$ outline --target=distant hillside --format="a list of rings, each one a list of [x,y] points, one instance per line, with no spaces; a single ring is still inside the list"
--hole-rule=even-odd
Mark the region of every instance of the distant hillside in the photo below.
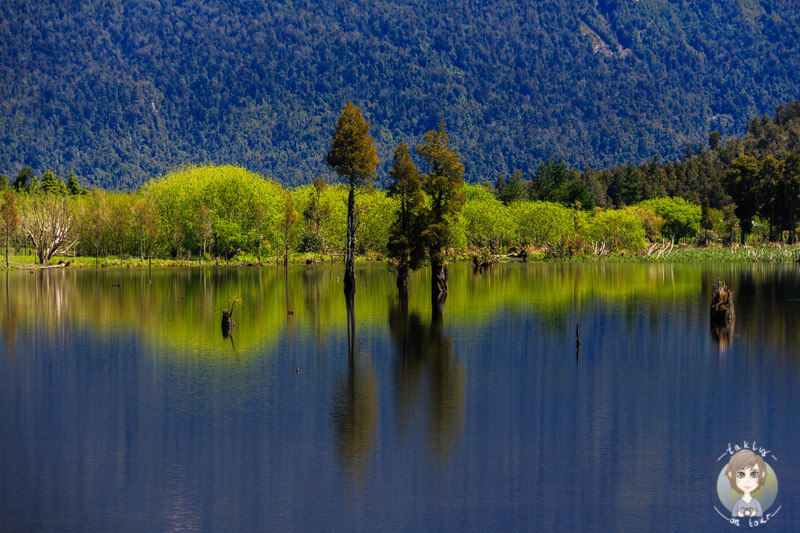
[[[22,165],[31,165],[38,175],[50,168],[62,177],[73,170],[90,185],[131,188],[182,163],[236,163],[294,186],[331,173],[323,163],[336,117],[348,98],[361,107],[374,129],[382,162],[378,178],[384,180],[391,153],[398,142],[418,143],[422,134],[443,120],[473,182],[521,169],[527,178],[549,153],[574,167],[601,167],[648,160],[657,154],[665,161],[681,156],[686,143],[701,144],[714,129],[724,137],[745,134],[746,119],[773,110],[777,104],[800,99],[800,11],[795,0],[678,1],[482,0],[343,1],[339,0],[282,1],[212,0],[113,2],[90,0],[66,8],[66,3],[29,0],[3,0],[0,7],[0,173],[13,177]]]

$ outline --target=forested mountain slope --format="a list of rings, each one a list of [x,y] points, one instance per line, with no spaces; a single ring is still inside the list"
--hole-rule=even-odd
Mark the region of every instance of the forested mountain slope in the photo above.
[[[794,0],[689,1],[685,0],[598,1],[418,0],[391,1],[289,0],[86,1],[77,3],[6,0],[0,3],[0,171],[12,177],[22,165],[31,165],[38,174],[50,168],[62,177],[73,170],[89,185],[130,188],[183,163],[236,163],[294,186],[331,173],[323,162],[337,115],[348,99],[360,106],[373,128],[381,158],[378,179],[385,180],[391,152],[401,140],[413,145],[442,119],[465,164],[468,181],[482,181],[520,168],[528,177],[549,153],[571,165],[600,167],[647,160],[658,154],[665,161],[682,155],[686,143],[699,144],[715,129],[724,136],[744,134],[746,120],[800,97],[800,10]]]

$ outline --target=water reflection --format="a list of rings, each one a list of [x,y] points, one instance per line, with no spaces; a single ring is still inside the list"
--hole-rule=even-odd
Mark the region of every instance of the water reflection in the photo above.
[[[379,414],[378,377],[369,355],[360,353],[356,341],[355,307],[353,295],[346,296],[348,361],[346,378],[341,379],[334,392],[333,418],[335,439],[340,464],[348,479],[355,482],[363,482],[376,436]]]
[[[397,352],[394,368],[395,399],[397,418],[401,433],[407,433],[416,414],[421,412],[427,414],[427,440],[430,453],[441,462],[446,460],[454,440],[460,435],[463,424],[466,395],[466,374],[464,366],[453,354],[453,341],[444,331],[443,310],[444,301],[434,300],[434,310],[430,323],[426,325],[418,313],[409,313],[407,300],[401,299],[399,303],[392,306],[389,313],[389,331]]]

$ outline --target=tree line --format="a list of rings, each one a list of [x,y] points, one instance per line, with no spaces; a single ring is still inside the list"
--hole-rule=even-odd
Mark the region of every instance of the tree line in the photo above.
[[[718,208],[705,195],[702,200],[665,195],[666,189],[650,194],[652,182],[635,182],[637,167],[624,166],[627,176],[618,205],[605,205],[583,173],[567,168],[563,161],[548,159],[529,181],[518,172],[478,186],[463,183],[464,165],[452,147],[444,124],[426,133],[413,151],[403,142],[396,147],[389,174],[391,185],[383,191],[371,187],[378,160],[361,110],[348,101],[336,125],[326,160],[347,183],[331,185],[321,176],[311,184],[287,189],[275,181],[234,165],[182,167],[129,193],[83,188],[74,173],[62,179],[47,171],[39,179],[25,166],[12,181],[4,180],[0,213],[7,250],[30,247],[40,264],[47,264],[54,255],[138,257],[142,261],[153,257],[207,261],[243,260],[261,263],[273,260],[287,262],[289,254],[344,255],[351,266],[355,255],[392,258],[398,274],[398,287],[402,293],[410,273],[428,260],[433,270],[434,293],[446,294],[446,258],[469,254],[541,253],[553,257],[622,252],[641,253],[662,241],[708,243],[750,239],[779,240],[795,239],[800,211],[800,154],[784,146],[798,121],[798,106],[780,110],[775,120],[758,119],[759,133],[696,153],[671,168],[712,161],[727,203]],[[783,138],[770,144],[758,136],[769,130],[765,137]],[[654,176],[666,166],[650,165]],[[725,151],[742,150],[732,159]]]

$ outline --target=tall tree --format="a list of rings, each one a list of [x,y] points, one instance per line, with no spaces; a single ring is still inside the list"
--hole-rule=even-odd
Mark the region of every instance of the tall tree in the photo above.
[[[74,172],[71,172],[67,178],[67,192],[71,195],[77,195],[87,193],[79,184],[78,179]]]
[[[369,133],[370,123],[365,121],[360,109],[348,101],[338,119],[326,159],[327,164],[338,174],[347,179],[349,188],[347,210],[347,235],[346,239],[344,288],[346,294],[351,295],[355,293],[354,255],[355,251],[355,188],[370,185],[376,171],[376,167],[379,161],[373,138]]]
[[[500,193],[500,199],[507,205],[523,197],[523,183],[522,185],[523,178],[521,170],[516,170],[510,178],[508,183]]]
[[[318,177],[313,182],[314,191],[308,204],[303,211],[303,216],[307,223],[308,227],[308,232],[303,238],[306,251],[325,252],[325,239],[322,232],[322,224],[330,215],[330,207],[322,204],[322,194],[328,186],[323,177]]]
[[[728,193],[736,205],[734,212],[740,221],[741,239],[741,244],[745,244],[746,238],[753,226],[753,218],[758,211],[759,205],[758,189],[759,181],[759,169],[757,161],[754,157],[741,154],[732,161],[725,175],[725,182]]]
[[[422,219],[425,202],[420,176],[418,170],[412,160],[405,143],[400,143],[394,153],[394,164],[389,173],[393,181],[388,190],[387,195],[394,198],[400,203],[396,219],[390,228],[388,246],[389,256],[397,261],[397,286],[401,298],[407,297],[409,273],[418,268],[424,259],[425,252],[422,241]]]
[[[285,203],[284,216],[282,221],[282,225],[284,232],[284,266],[288,266],[288,252],[290,241],[293,236],[293,227],[297,220],[298,216],[294,208],[295,204],[294,200],[289,191],[286,191],[285,198]]]
[[[42,192],[47,193],[64,194],[66,191],[64,184],[52,171],[48,170],[43,173],[40,184]]]
[[[6,188],[3,193],[3,203],[0,209],[5,237],[5,255],[6,267],[9,268],[9,253],[10,235],[16,230],[19,223],[18,215],[16,207],[16,199],[14,194],[10,189]]]
[[[467,200],[463,190],[463,179],[464,167],[458,155],[450,147],[450,140],[445,131],[445,123],[440,123],[438,129],[427,132],[423,137],[424,143],[416,145],[416,151],[428,165],[429,173],[422,176],[423,189],[430,197],[430,207],[427,214],[425,227],[423,234],[427,247],[431,266],[432,284],[432,297],[442,303],[447,294],[447,281],[448,275],[445,260],[445,254],[452,241],[452,222]]]
[[[13,183],[14,189],[18,191],[25,191],[29,188],[30,183],[34,177],[33,168],[25,166],[21,168],[16,177]]]
[[[70,201],[65,196],[54,194],[45,194],[31,197],[21,217],[21,224],[23,231],[27,234],[31,241],[41,264],[46,265],[55,253],[68,253],[77,242],[74,227],[75,219]]]
[[[761,163],[761,188],[762,196],[761,213],[770,223],[770,238],[778,241],[783,231],[794,232],[798,218],[798,212],[800,208],[800,154],[790,154],[783,162],[768,154]]]

